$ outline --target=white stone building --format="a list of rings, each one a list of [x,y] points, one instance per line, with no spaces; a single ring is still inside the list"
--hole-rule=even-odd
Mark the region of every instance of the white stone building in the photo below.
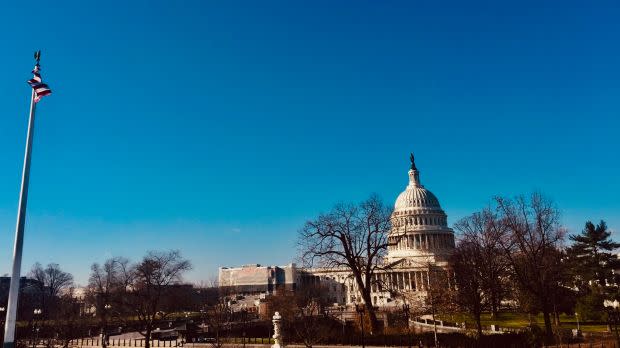
[[[411,168],[408,172],[409,182],[405,189],[396,200],[392,217],[392,228],[388,238],[390,245],[384,263],[394,265],[387,270],[377,273],[372,286],[372,296],[373,305],[382,306],[389,306],[400,305],[406,297],[408,302],[415,298],[424,299],[429,283],[429,269],[448,269],[448,259],[455,246],[453,230],[447,226],[447,216],[441,208],[438,200],[434,194],[423,186],[420,181],[420,174],[411,155]],[[351,305],[362,301],[355,281],[347,270],[341,269],[312,269],[306,271],[325,281],[342,283],[344,286],[342,294],[338,299],[338,303]]]
[[[220,288],[230,288],[231,292],[242,293],[261,293],[270,294],[275,293],[280,290],[287,291],[295,291],[299,281],[299,276],[296,264],[292,263],[284,266],[263,266],[259,264],[250,264],[239,267],[219,267],[218,282]]]

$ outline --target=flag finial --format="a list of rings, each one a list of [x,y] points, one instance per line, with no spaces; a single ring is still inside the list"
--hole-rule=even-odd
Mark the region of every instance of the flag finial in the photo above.
[[[35,59],[37,63],[39,63],[41,54],[41,51],[39,50],[35,52],[34,55],[34,59]]]

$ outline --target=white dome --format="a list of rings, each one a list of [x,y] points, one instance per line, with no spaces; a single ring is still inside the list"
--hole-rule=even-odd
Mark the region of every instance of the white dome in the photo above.
[[[439,202],[435,195],[431,192],[411,179],[409,184],[406,188],[397,198],[394,207],[395,211],[401,211],[413,208],[417,209],[424,208],[441,209]],[[410,169],[410,178],[414,175],[414,171]]]

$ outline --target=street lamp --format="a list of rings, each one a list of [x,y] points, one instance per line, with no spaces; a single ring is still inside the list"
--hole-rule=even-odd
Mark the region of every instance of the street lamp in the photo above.
[[[101,337],[102,347],[106,348],[108,343],[107,322],[107,315],[112,306],[109,304],[104,304],[103,308],[103,312],[102,315],[103,321]]]
[[[365,348],[364,335],[364,322],[363,322],[365,310],[364,304],[359,303],[361,304],[356,304],[356,311],[359,315],[360,316],[361,336],[361,340],[362,348]]]
[[[575,313],[577,324],[577,331],[581,330],[580,329],[579,316],[579,314],[577,312]]]
[[[4,333],[4,329],[5,319],[6,319],[5,314],[6,308],[3,306],[1,306],[0,309],[0,316],[2,316],[1,327],[0,337],[3,337]]]
[[[246,347],[246,339],[245,341],[246,333],[247,311],[247,306],[245,303],[241,305],[241,318],[243,325],[242,339],[242,343],[244,348]]]
[[[38,328],[37,322],[37,318],[42,314],[42,310],[39,308],[35,308],[33,311],[33,316],[34,322],[33,329],[35,338],[33,342],[33,348],[35,347],[38,340],[39,326]]]
[[[610,323],[610,330],[612,322],[613,323],[616,340],[620,346],[620,337],[618,331],[618,325],[620,318],[620,302],[617,300],[612,301],[610,300],[604,300],[604,306],[608,311],[608,319]]]
[[[403,313],[405,317],[405,319],[407,330],[407,336],[408,348],[411,348],[410,331],[410,325],[409,321],[410,315],[410,308],[409,304],[405,303],[402,306]]]

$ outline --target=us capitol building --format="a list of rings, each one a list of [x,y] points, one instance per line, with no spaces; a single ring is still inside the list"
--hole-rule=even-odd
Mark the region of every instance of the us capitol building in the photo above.
[[[403,192],[397,197],[391,217],[392,225],[388,238],[389,245],[386,257],[383,261],[386,269],[375,273],[372,284],[372,303],[377,306],[393,306],[403,302],[405,298],[409,302],[424,298],[429,285],[429,269],[448,269],[448,259],[455,246],[454,232],[447,224],[447,215],[442,209],[436,196],[421,184],[419,171],[411,154],[411,166],[408,172],[408,184]],[[329,292],[329,296],[334,303],[350,305],[363,301],[350,271],[340,268],[302,269],[293,264],[285,266],[262,266],[254,264],[235,268],[220,267],[219,272],[219,286],[233,288],[240,293],[259,293],[272,294],[282,290],[293,290],[310,282],[319,281]]]

